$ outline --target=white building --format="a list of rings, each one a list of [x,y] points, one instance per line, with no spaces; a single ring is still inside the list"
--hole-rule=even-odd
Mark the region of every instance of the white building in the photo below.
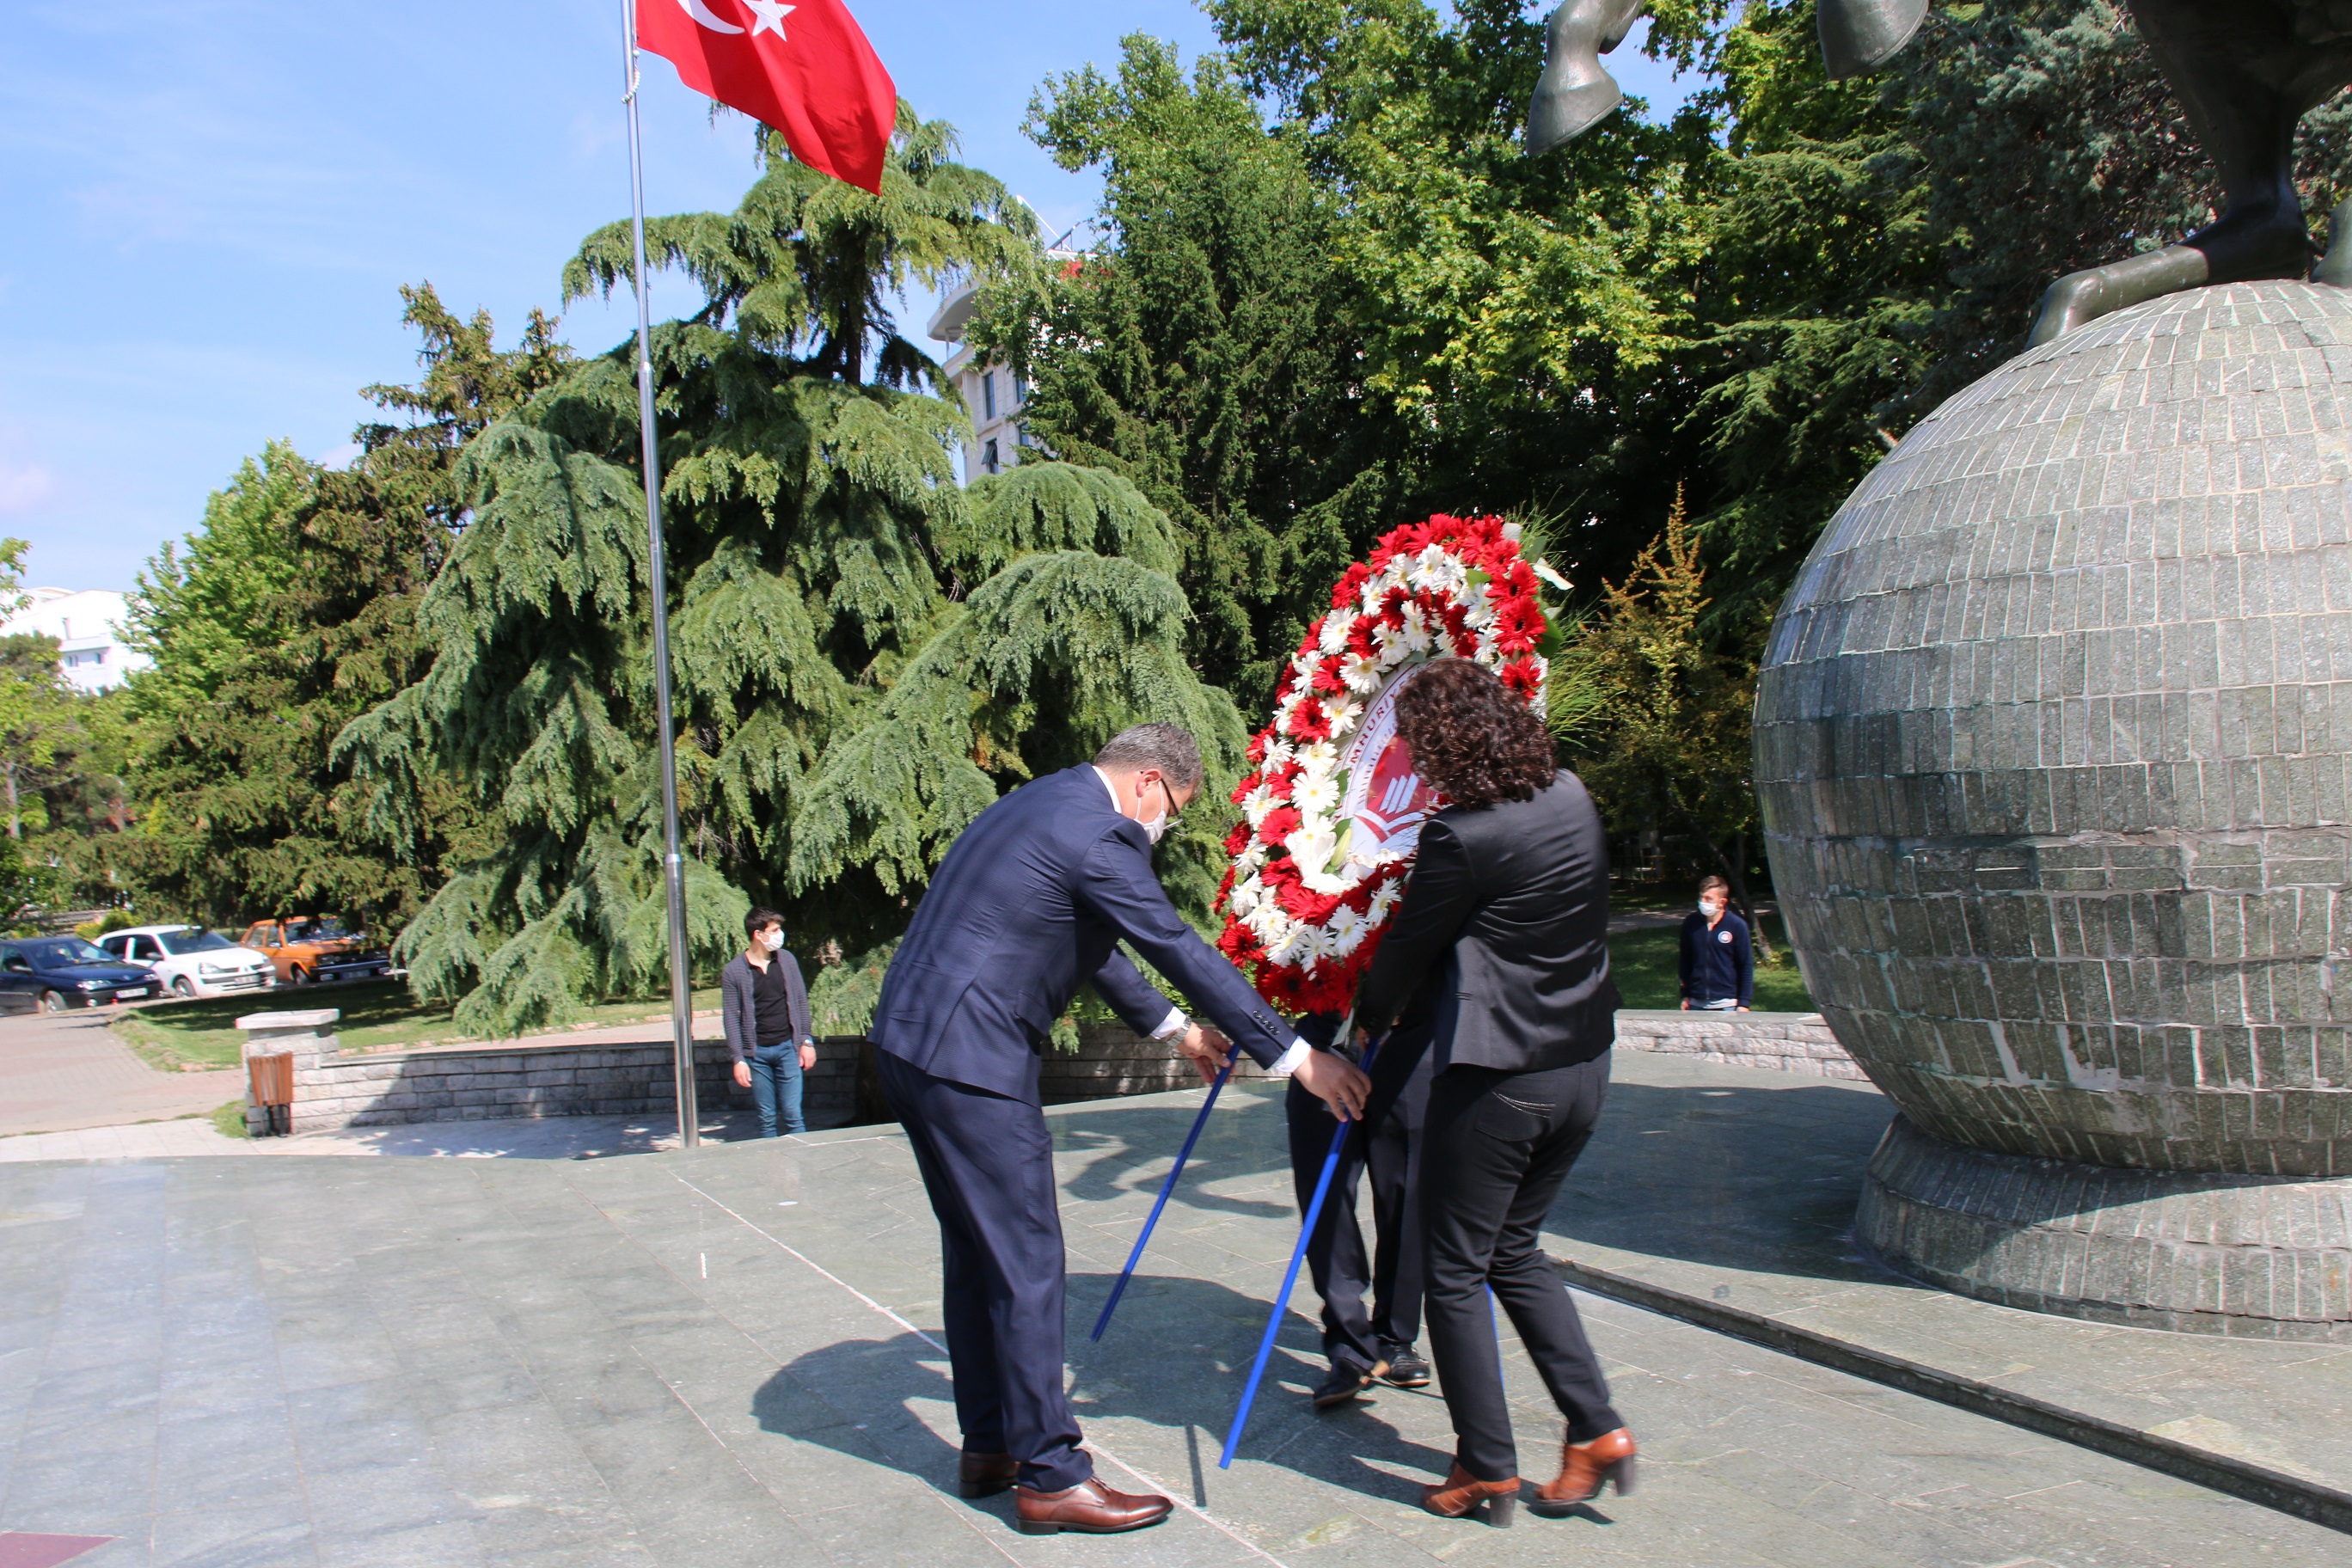
[[[1045,455],[1032,439],[1018,416],[1027,401],[1027,386],[1009,369],[995,360],[976,363],[972,347],[962,340],[978,299],[979,286],[969,281],[944,300],[926,329],[932,339],[953,346],[941,366],[944,377],[961,392],[975,429],[965,447],[964,482],[1018,465],[1024,449]],[[1066,262],[1076,261],[1076,253],[1057,251],[1048,253]]]
[[[70,591],[54,586],[28,590],[29,605],[0,624],[0,635],[42,635],[56,638],[60,644],[59,667],[68,682],[85,692],[96,692],[122,684],[131,669],[149,668],[152,660],[126,646],[121,628],[129,616],[125,594],[105,590]]]

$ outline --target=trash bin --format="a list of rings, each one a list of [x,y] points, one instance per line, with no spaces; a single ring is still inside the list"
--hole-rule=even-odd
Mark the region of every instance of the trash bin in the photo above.
[[[265,1110],[268,1130],[272,1136],[290,1134],[291,1102],[293,1096],[293,1055],[289,1053],[257,1054],[247,1058],[250,1091],[255,1105]]]

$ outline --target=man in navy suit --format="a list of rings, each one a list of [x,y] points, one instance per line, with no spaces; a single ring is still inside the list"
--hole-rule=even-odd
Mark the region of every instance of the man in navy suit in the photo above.
[[[871,1028],[883,1089],[907,1132],[942,1232],[944,1314],[962,1444],[959,1489],[970,1499],[1016,1487],[1017,1525],[1025,1533],[1123,1531],[1157,1522],[1173,1507],[1166,1497],[1118,1494],[1097,1480],[1064,1392],[1064,1251],[1049,1133],[1039,1104],[1039,1051],[1080,984],[1087,982],[1138,1032],[1175,1042],[1208,1077],[1234,1041],[1273,1074],[1296,1077],[1341,1115],[1360,1114],[1370,1084],[1343,1057],[1310,1050],[1234,968],[1180,918],[1150,868],[1151,847],[1200,787],[1203,770],[1194,738],[1175,725],[1146,724],[1115,737],[1095,761],[1016,788],[967,826],[933,878],[887,973]],[[1123,938],[1171,979],[1217,1026],[1204,1029],[1160,994],[1116,946]]]

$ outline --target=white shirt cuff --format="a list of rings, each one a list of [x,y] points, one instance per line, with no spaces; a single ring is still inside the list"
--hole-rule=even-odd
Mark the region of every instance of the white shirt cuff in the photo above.
[[[1287,1078],[1294,1074],[1312,1047],[1302,1039],[1294,1039],[1292,1046],[1266,1069],[1270,1077]]]
[[[1166,1040],[1183,1033],[1189,1026],[1189,1020],[1181,1008],[1171,1007],[1165,1019],[1151,1032],[1150,1038],[1157,1040]]]

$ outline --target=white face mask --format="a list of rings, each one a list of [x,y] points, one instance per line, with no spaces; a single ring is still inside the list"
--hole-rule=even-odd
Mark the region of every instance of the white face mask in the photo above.
[[[784,942],[784,933],[779,929],[772,928],[760,934],[759,942],[771,953],[780,951]]]
[[[1164,803],[1161,814],[1150,819],[1138,818],[1139,824],[1146,833],[1150,843],[1156,846],[1162,838],[1167,829],[1169,821],[1164,804],[1166,797],[1163,785],[1154,785],[1150,793],[1160,795]]]
[[[1711,922],[1722,913],[1725,906],[1721,903],[1705,900],[1701,900],[1697,906],[1699,912]]]

